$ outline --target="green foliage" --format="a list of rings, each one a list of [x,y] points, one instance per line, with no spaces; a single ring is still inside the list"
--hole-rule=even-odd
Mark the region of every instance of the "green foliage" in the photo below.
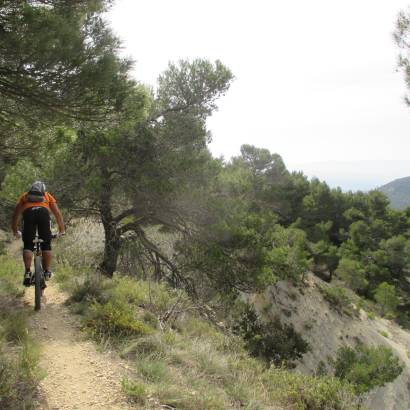
[[[154,359],[142,359],[138,360],[138,370],[147,381],[154,382],[164,382],[168,377],[168,369],[167,364],[162,360]]]
[[[181,61],[177,64],[170,64],[167,70],[160,76],[157,94],[153,95],[149,90],[141,86],[130,87],[126,96],[125,103],[112,117],[112,121],[102,130],[88,123],[78,132],[79,136],[56,164],[54,176],[57,186],[61,186],[61,201],[68,207],[81,208],[89,215],[95,215],[98,208],[105,235],[104,259],[100,266],[102,272],[111,277],[116,269],[118,257],[125,239],[131,237],[138,243],[140,252],[139,260],[147,264],[153,264],[152,252],[166,267],[161,274],[165,276],[176,269],[173,261],[160,250],[158,246],[147,237],[146,229],[151,226],[160,226],[177,231],[183,231],[195,208],[191,201],[207,186],[219,167],[219,161],[213,160],[206,146],[210,136],[206,128],[206,119],[216,108],[216,100],[228,90],[233,77],[230,71],[218,61],[211,63],[200,58],[192,61]],[[73,160],[80,164],[73,170]]]
[[[185,256],[184,263],[188,269],[207,274],[216,289],[230,291],[239,290],[261,289],[281,279],[289,279],[296,282],[301,280],[308,267],[307,255],[305,249],[305,236],[303,231],[293,228],[286,228],[276,223],[276,217],[271,213],[262,214],[242,212],[235,214],[235,210],[231,208],[231,214],[214,226],[204,227],[208,231],[205,235],[211,235],[210,240],[206,242],[199,238],[199,242],[181,243],[178,247]]]
[[[138,339],[131,342],[125,347],[121,353],[122,357],[137,359],[151,356],[152,357],[160,357],[164,356],[166,348],[165,347],[166,345],[161,338],[154,334],[154,335],[143,336]]]
[[[37,345],[32,341],[27,330],[27,313],[15,299],[23,296],[20,287],[21,276],[16,274],[19,265],[10,257],[3,255],[0,259],[0,407],[6,409],[32,409],[33,402],[41,376],[38,366],[39,358],[39,350]]]
[[[350,315],[353,313],[351,307],[352,301],[347,292],[343,287],[321,286],[319,289],[323,296],[329,303],[331,307],[337,310],[341,313],[344,313]]]
[[[21,265],[19,264],[13,259],[6,255],[0,255],[0,300],[4,301],[5,305],[7,305],[6,301],[15,299],[24,295],[24,291],[22,290],[20,282],[21,278],[15,273],[21,271]]]
[[[21,194],[29,189],[33,181],[38,180],[44,180],[44,176],[38,168],[30,161],[24,159],[19,161],[15,166],[11,167],[8,174],[3,183],[1,192],[0,197],[14,202],[15,204]]]
[[[370,320],[375,320],[376,317],[374,312],[368,312],[368,313],[367,315]]]
[[[111,332],[111,347],[120,349],[123,359],[129,360],[131,366],[137,370],[132,379],[124,379],[122,383],[123,389],[131,401],[142,407],[157,406],[174,406],[185,409],[265,408],[274,405],[303,409],[304,404],[323,408],[326,402],[328,409],[342,409],[340,402],[344,405],[343,409],[353,409],[356,402],[349,385],[336,379],[310,377],[267,366],[263,361],[249,357],[244,348],[245,343],[239,336],[235,336],[226,331],[222,332],[214,325],[199,314],[196,308],[201,307],[186,299],[186,295],[164,285],[115,275],[112,281],[101,277],[99,285],[75,277],[76,286],[66,286],[68,291],[77,293],[77,298],[83,306],[81,313],[85,322],[94,317],[97,305],[99,330],[92,335],[105,341],[107,333]],[[130,324],[137,320],[141,322],[148,313],[162,319],[161,327],[151,328],[148,334],[134,333],[120,340],[114,335],[123,332],[124,327],[116,328],[119,318],[122,326],[124,317],[128,333]],[[278,344],[288,346],[290,350],[299,348],[287,326],[266,327],[270,332],[270,338],[278,338]],[[176,313],[165,322],[165,318],[172,310]],[[64,280],[69,281],[70,275],[65,275]],[[268,342],[269,335],[261,335]],[[133,318],[123,312],[132,312]],[[279,345],[281,355],[284,348]],[[85,288],[79,292],[82,283]],[[92,296],[87,295],[88,289]]]
[[[352,384],[359,395],[367,392],[378,386],[382,386],[392,381],[401,374],[404,367],[400,363],[398,358],[393,355],[391,349],[383,346],[375,347],[370,347],[360,344],[354,349],[350,347],[343,347],[338,350],[336,358],[332,363],[335,370],[335,376],[343,380],[346,380]]]
[[[380,304],[382,311],[382,315],[389,313],[394,314],[399,303],[399,299],[396,293],[395,287],[383,281],[377,288],[374,293],[374,297],[376,301]]]
[[[102,304],[95,302],[90,306],[87,317],[85,321],[85,325],[92,335],[98,339],[106,339],[115,338],[120,339],[124,337],[132,337],[145,335],[151,332],[153,329],[143,323],[135,317],[135,313],[131,307],[123,303],[113,302],[109,301],[108,303]]]
[[[351,409],[351,410],[360,408],[354,394],[353,386],[346,382],[332,377],[313,377],[291,372],[284,373],[277,369],[271,368],[266,375],[266,380],[280,392],[278,396],[280,402],[289,406],[294,409],[298,409],[302,410],[309,409],[332,409],[336,410]]]
[[[38,349],[30,340],[26,340],[18,344],[19,352],[18,354],[8,351],[0,343],[0,402],[1,408],[8,409],[31,409],[38,385],[41,376],[38,369],[39,354]]]
[[[74,2],[62,2],[58,0],[44,2],[25,2],[3,1],[0,7],[3,34],[1,38],[1,45],[4,69],[0,77],[4,85],[1,92],[3,105],[0,109],[3,117],[10,122],[26,120],[35,123],[60,114],[80,118],[95,118],[99,110],[106,113],[108,104],[118,103],[117,99],[110,100],[115,90],[119,92],[122,78],[130,63],[122,60],[116,55],[120,44],[104,23],[102,15],[110,1],[102,0],[82,0]]]
[[[123,390],[132,401],[142,405],[144,404],[146,400],[148,395],[146,386],[143,383],[125,378],[122,381],[122,388]]]
[[[365,276],[365,271],[360,263],[360,262],[346,258],[342,258],[339,263],[336,273],[350,288],[356,291],[366,289],[368,282]]]
[[[250,305],[246,305],[242,316],[239,321],[234,327],[234,332],[243,337],[246,346],[251,355],[262,359],[277,366],[285,365],[291,368],[294,360],[299,359],[308,351],[309,347],[308,343],[297,333],[291,325],[283,324],[278,319],[264,323],[257,315],[255,311]]]

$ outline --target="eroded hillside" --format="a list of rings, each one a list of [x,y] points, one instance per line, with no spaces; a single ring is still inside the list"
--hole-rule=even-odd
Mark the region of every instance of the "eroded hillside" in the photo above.
[[[285,281],[280,282],[275,286],[267,287],[266,292],[248,297],[265,320],[274,320],[278,316],[283,322],[292,324],[297,332],[303,334],[303,338],[310,343],[311,349],[297,365],[296,370],[308,374],[315,374],[319,366],[327,365],[329,358],[334,358],[338,349],[343,346],[355,346],[360,342],[368,345],[389,347],[405,366],[401,375],[391,383],[370,392],[365,402],[368,408],[374,410],[404,410],[410,408],[410,361],[409,357],[410,345],[410,333],[404,330],[393,322],[379,317],[375,317],[354,305],[344,306],[329,302],[325,297],[321,288],[327,288],[331,286],[313,275],[308,275],[306,286],[298,288]]]

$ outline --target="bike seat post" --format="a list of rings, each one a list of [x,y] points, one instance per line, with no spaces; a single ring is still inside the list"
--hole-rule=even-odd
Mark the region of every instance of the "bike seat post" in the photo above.
[[[37,254],[41,253],[40,252],[40,244],[44,242],[43,240],[36,235],[36,236],[33,241],[36,251]]]

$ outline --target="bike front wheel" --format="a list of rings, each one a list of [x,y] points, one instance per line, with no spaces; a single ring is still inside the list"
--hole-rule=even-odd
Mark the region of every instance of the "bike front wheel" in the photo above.
[[[36,311],[40,310],[41,308],[42,278],[43,274],[42,270],[41,259],[38,255],[35,258],[35,307],[34,307]]]

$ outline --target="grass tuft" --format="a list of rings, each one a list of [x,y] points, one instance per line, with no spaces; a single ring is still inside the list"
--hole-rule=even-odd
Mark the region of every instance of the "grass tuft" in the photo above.
[[[25,294],[20,281],[22,280],[21,267],[15,260],[3,254],[0,258],[0,409],[34,409],[34,398],[38,384],[42,376],[38,366],[39,358],[39,351],[38,347],[29,336],[27,328],[27,311],[23,310],[23,306],[19,298]]]
[[[146,359],[142,359],[137,362],[138,370],[146,380],[154,383],[163,382],[167,380],[169,376],[168,365],[161,359],[148,358]]]
[[[144,405],[146,401],[147,397],[147,389],[145,385],[137,381],[124,378],[122,381],[122,388],[123,390],[132,401],[138,404]]]
[[[92,335],[102,339],[113,338],[118,339],[145,335],[152,332],[152,328],[137,319],[132,307],[123,303],[114,302],[110,301],[105,304],[100,304],[98,301],[93,302],[88,311],[85,323],[86,327]]]

